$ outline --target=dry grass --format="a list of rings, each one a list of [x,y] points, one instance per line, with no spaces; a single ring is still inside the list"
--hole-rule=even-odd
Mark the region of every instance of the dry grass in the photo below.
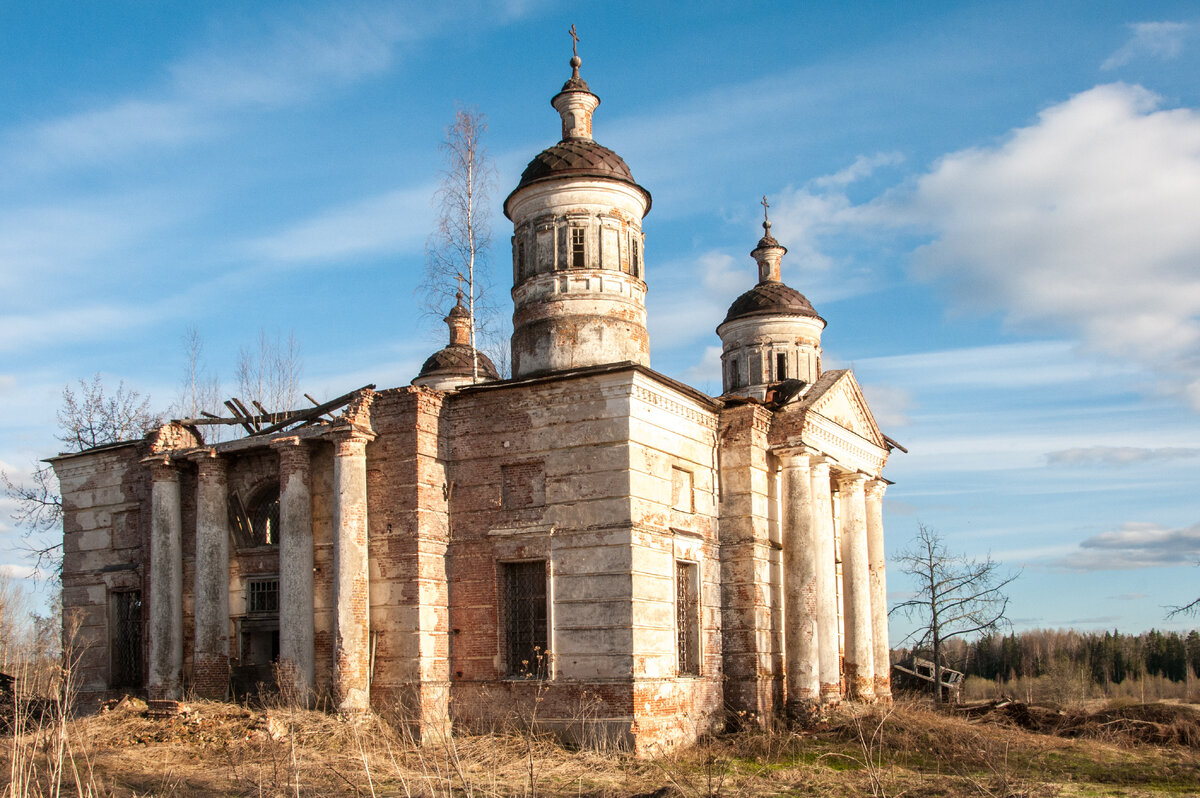
[[[1033,732],[1002,717],[966,720],[906,704],[892,709],[842,710],[814,729],[749,731],[706,738],[699,745],[648,761],[622,753],[566,750],[549,738],[518,733],[460,736],[422,747],[375,717],[352,719],[284,707],[259,711],[222,703],[193,702],[181,716],[157,721],[145,716],[141,702],[130,702],[112,711],[70,721],[67,732],[82,779],[64,779],[60,795],[133,796],[235,795],[244,796],[517,796],[526,795],[647,796],[790,795],[813,796],[1086,796],[1200,795],[1200,772],[1195,745],[1178,738],[1159,742],[1121,735],[1118,720],[1170,726],[1180,720],[1171,709],[1116,707],[1111,717],[1092,719],[1108,732],[1089,737],[1069,737]],[[44,781],[20,795],[56,795]],[[5,742],[0,767],[7,773],[13,746]]]

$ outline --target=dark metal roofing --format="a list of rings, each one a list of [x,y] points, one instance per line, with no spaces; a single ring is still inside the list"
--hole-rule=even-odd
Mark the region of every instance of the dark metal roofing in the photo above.
[[[437,374],[470,376],[473,372],[472,355],[472,347],[459,345],[450,345],[436,352],[425,361],[418,376],[423,377]],[[491,379],[499,379],[498,371],[490,359],[481,352],[477,352],[479,376]]]
[[[523,173],[516,190],[537,181],[560,177],[597,177],[615,179],[637,185],[628,166],[622,158],[611,150],[589,139],[567,139],[543,151],[533,158]]]
[[[723,323],[746,317],[762,315],[780,315],[807,316],[823,320],[806,297],[791,287],[779,282],[765,282],[757,285],[737,298],[731,305]]]

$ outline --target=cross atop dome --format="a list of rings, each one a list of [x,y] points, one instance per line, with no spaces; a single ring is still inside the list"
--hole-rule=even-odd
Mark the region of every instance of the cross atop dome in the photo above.
[[[564,84],[560,93],[552,99],[552,105],[562,116],[562,140],[585,139],[590,140],[592,136],[591,116],[601,100],[591,90],[579,71],[582,61],[578,54],[577,46],[580,39],[573,23],[569,32],[572,39],[573,55],[569,62],[572,69],[572,75]]]

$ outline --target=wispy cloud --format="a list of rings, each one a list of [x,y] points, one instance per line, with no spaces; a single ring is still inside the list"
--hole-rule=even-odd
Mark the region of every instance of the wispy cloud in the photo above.
[[[1168,529],[1152,523],[1127,522],[1118,529],[1090,537],[1081,542],[1077,550],[1050,563],[1054,567],[1064,570],[1079,571],[1122,570],[1193,565],[1200,559],[1200,523],[1177,529]]]
[[[1113,465],[1120,466],[1144,463],[1152,463],[1200,457],[1200,448],[1190,447],[1164,447],[1154,448],[1119,446],[1093,446],[1091,447],[1080,447],[1048,452],[1046,458],[1048,465]]]
[[[1127,42],[1104,61],[1101,66],[1101,70],[1111,70],[1127,64],[1136,59],[1149,57],[1167,60],[1178,57],[1182,51],[1185,40],[1191,32],[1191,26],[1187,23],[1162,21],[1132,23],[1127,26],[1131,32],[1131,38]]]
[[[285,230],[245,244],[246,248],[252,256],[290,262],[332,260],[361,255],[374,255],[407,251],[419,251],[431,226],[432,213],[430,202],[436,187],[430,184],[414,188],[397,190],[361,200],[350,205],[324,211]]]

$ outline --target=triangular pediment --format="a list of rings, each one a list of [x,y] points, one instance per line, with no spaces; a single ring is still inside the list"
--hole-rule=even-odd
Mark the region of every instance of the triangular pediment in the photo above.
[[[860,387],[849,369],[825,372],[811,388],[798,400],[804,410],[816,413],[828,419],[844,429],[850,431],[882,448],[886,448],[886,440],[873,417]]]

